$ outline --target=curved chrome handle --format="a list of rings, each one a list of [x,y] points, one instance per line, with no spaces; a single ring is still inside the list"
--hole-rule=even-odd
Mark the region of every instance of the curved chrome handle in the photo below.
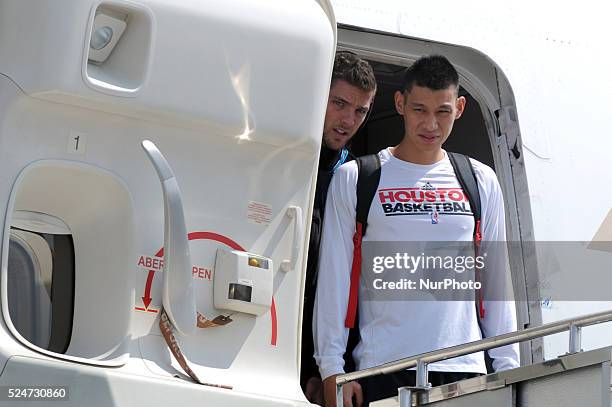
[[[162,300],[164,308],[173,325],[183,335],[189,335],[195,330],[197,322],[197,316],[193,283],[191,272],[191,263],[181,194],[177,181],[169,164],[158,148],[151,141],[143,140],[142,146],[158,174],[162,187],[164,202],[164,248],[163,287]]]
[[[283,260],[280,267],[281,271],[286,272],[295,269],[295,268],[302,244],[303,233],[302,218],[302,211],[301,207],[295,206],[289,206],[287,209],[286,216],[293,220],[294,225],[293,238],[291,252],[291,258],[288,260]]]

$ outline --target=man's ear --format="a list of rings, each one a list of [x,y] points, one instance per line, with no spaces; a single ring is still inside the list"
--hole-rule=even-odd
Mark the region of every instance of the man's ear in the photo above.
[[[397,113],[403,116],[404,114],[404,108],[405,100],[403,92],[397,91],[394,93],[395,106]]]
[[[455,120],[460,118],[464,111],[466,103],[466,100],[464,96],[461,96],[457,98],[456,103],[456,109]]]

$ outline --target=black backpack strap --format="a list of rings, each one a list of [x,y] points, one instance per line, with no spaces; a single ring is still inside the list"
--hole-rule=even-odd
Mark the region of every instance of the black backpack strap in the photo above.
[[[357,158],[358,172],[358,178],[356,188],[357,201],[356,208],[356,222],[362,224],[362,236],[365,235],[367,227],[367,220],[370,208],[379,184],[381,171],[380,159],[377,153]]]
[[[450,152],[447,152],[450,161],[458,181],[465,194],[466,194],[470,204],[470,207],[474,215],[475,225],[481,220],[481,203],[477,180],[475,174],[473,167],[469,158],[462,154]],[[476,235],[476,230],[474,234]]]
[[[478,184],[473,167],[469,158],[462,154],[447,152],[456,177],[463,191],[467,196],[474,218],[475,225],[474,229],[473,238],[476,258],[479,255],[480,243],[482,239],[481,228],[481,202]],[[485,311],[482,291],[478,290],[476,294],[477,298],[476,305],[478,318],[478,322],[482,333],[481,319],[485,317]],[[480,281],[480,273],[476,269],[476,280]]]
[[[356,218],[355,233],[353,237],[353,256],[351,269],[349,293],[345,323],[345,327],[352,328],[355,326],[357,311],[359,284],[362,260],[361,249],[362,238],[365,234],[367,226],[367,217],[379,183],[381,170],[380,160],[377,154],[357,158],[358,174],[358,178],[356,186],[356,194],[357,198],[356,209]]]

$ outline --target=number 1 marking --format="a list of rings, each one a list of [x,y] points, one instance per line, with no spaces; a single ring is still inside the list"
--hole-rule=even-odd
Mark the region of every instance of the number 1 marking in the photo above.
[[[71,131],[69,135],[67,148],[67,152],[74,154],[84,154],[86,149],[87,134],[79,132]]]

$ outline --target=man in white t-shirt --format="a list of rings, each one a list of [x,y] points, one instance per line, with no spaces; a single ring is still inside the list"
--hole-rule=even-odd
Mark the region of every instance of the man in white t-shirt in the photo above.
[[[404,137],[400,144],[379,152],[381,167],[380,182],[369,212],[367,233],[363,239],[364,243],[380,241],[440,241],[469,242],[473,240],[474,218],[442,145],[450,135],[454,122],[463,112],[466,100],[458,94],[459,87],[457,70],[443,56],[430,56],[419,59],[407,70],[403,91],[395,93],[395,107],[404,120]],[[514,303],[509,301],[485,301],[486,316],[479,321],[474,301],[364,301],[364,284],[362,276],[359,299],[359,324],[360,342],[353,354],[359,370],[417,354],[472,341],[516,330]],[[324,384],[326,407],[335,406],[335,377],[343,372],[343,359],[348,333],[345,323],[355,228],[357,165],[354,161],[342,166],[333,177],[328,193],[321,246],[313,331],[315,346],[315,356]],[[485,165],[472,159],[481,199],[481,228],[483,241],[505,241],[505,228],[503,198],[495,173]],[[343,390],[345,404],[354,400],[360,405],[397,394],[398,387],[414,384],[414,371],[406,371],[346,384]],[[431,381],[435,386],[486,373],[484,357],[481,352],[431,364],[429,368]],[[518,345],[510,345],[489,351],[496,371],[518,367]],[[492,265],[502,269],[506,264],[505,257],[500,256]]]

